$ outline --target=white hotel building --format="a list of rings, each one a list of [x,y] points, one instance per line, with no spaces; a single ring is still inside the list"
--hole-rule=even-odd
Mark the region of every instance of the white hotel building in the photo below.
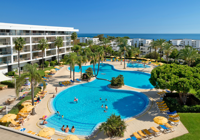
[[[80,43],[87,43],[90,39],[93,43],[93,45],[96,45],[100,43],[99,38],[95,38],[83,37],[78,37],[77,40],[79,40]]]
[[[176,46],[177,50],[185,49],[183,48],[187,45],[192,46],[192,47],[198,49],[196,50],[200,50],[200,40],[185,39],[174,39],[170,40],[173,46]]]
[[[42,39],[42,38],[47,39],[49,46],[49,48],[45,50],[44,57],[45,61],[49,61],[57,59],[58,53],[59,50],[60,59],[63,58],[65,54],[68,54],[71,50],[71,32],[76,32],[80,31],[71,27],[66,27],[46,26],[26,25],[20,24],[0,23],[0,72],[4,72],[5,73],[9,71],[11,71],[18,68],[18,55],[17,50],[14,49],[14,40],[19,37],[21,37],[25,39],[26,43],[23,49],[20,53],[20,70],[22,70],[24,65],[27,63],[41,63],[42,61],[42,54],[41,50],[38,49],[38,41]],[[60,47],[58,51],[57,46],[54,45],[54,42],[57,37],[62,37],[63,39],[63,47]]]

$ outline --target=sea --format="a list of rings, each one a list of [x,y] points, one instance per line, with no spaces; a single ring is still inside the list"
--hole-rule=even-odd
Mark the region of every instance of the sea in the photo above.
[[[126,34],[122,33],[124,34],[110,33],[104,33],[106,34],[102,33],[78,33],[78,37],[89,37],[91,38],[98,35],[99,34],[104,34],[104,37],[107,37],[107,35],[117,37],[121,37],[128,36],[130,38],[135,38],[150,39],[155,39],[153,40],[160,39],[164,39],[168,40],[175,39],[189,39],[200,40],[200,34]]]

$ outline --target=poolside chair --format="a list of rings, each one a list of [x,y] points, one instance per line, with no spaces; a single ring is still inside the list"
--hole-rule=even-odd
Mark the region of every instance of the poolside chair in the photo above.
[[[64,86],[60,81],[59,84],[61,87]]]
[[[171,124],[176,126],[180,124],[180,120],[174,120],[171,118],[168,119]]]
[[[9,126],[12,127],[18,127],[22,125],[21,123],[20,125],[20,123],[13,120],[12,120]]]
[[[13,128],[16,130],[20,130],[21,128],[21,126]]]
[[[137,140],[138,139],[142,140],[143,138],[136,132],[135,133],[134,131],[133,136],[135,136]]]
[[[151,130],[152,134],[153,132],[156,137],[161,135],[160,131],[158,130],[154,127],[150,127],[150,132]]]
[[[149,139],[147,135],[145,135],[140,129],[138,132],[140,135],[141,136],[145,139]]]
[[[160,105],[165,103],[165,101],[160,101],[162,102],[155,102]]]
[[[56,139],[59,140],[63,140],[61,139]]]
[[[177,113],[177,115],[168,115],[168,117],[176,120],[176,119],[180,119],[180,117]]]
[[[177,111],[172,111],[174,112],[167,112],[168,115],[176,115],[177,113]]]
[[[38,133],[31,131],[26,132],[33,135],[36,135]]]
[[[6,107],[6,106],[0,106],[0,113],[7,108]]]
[[[132,135],[131,140],[137,140],[137,139],[134,135],[133,137]]]
[[[164,133],[167,132],[165,133],[170,133],[172,131],[164,125],[160,125],[160,127],[164,129]]]
[[[27,129],[25,128],[21,128],[20,131],[23,132]]]
[[[153,133],[152,133],[146,129],[142,130],[147,134],[150,139],[153,138]]]
[[[77,78],[76,81],[81,82],[81,80]]]
[[[126,140],[131,140],[131,138],[126,138],[128,139],[123,139]]]
[[[169,130],[170,128],[171,132],[175,131],[175,130],[174,126],[172,126],[168,123],[166,123],[165,125]]]
[[[72,80],[69,81],[72,83],[74,83],[74,81]]]

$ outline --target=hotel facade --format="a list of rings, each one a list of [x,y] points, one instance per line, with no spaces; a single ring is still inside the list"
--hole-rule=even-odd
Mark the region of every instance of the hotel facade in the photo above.
[[[18,52],[19,51],[15,50],[15,46],[14,42],[16,38],[23,37],[26,42],[23,49],[20,53],[20,70],[23,70],[23,66],[28,63],[37,63],[41,64],[42,60],[42,51],[38,49],[39,40],[44,39],[48,40],[49,48],[45,50],[44,55],[44,59],[45,61],[49,61],[63,58],[65,54],[67,54],[71,52],[71,34],[72,32],[76,32],[80,31],[71,27],[66,27],[44,26],[30,25],[16,24],[4,23],[0,23],[0,72],[7,73],[5,72],[12,71],[19,68],[18,67]],[[57,37],[62,37],[63,39],[63,46],[58,49],[54,42]],[[59,57],[61,58],[58,58],[58,50],[59,52]]]

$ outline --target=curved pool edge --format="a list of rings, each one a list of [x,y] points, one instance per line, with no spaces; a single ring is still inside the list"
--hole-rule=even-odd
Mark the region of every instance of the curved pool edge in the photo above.
[[[133,121],[137,118],[141,117],[142,116],[148,112],[152,106],[151,96],[150,98],[149,96],[145,94],[140,91],[136,91],[138,90],[137,89],[147,90],[151,90],[149,89],[145,89],[139,88],[128,86],[129,87],[136,89],[136,90],[124,89],[114,89],[110,88],[110,89],[115,90],[124,90],[133,91],[138,93],[143,94],[146,96],[147,96],[148,100],[149,101],[144,110],[136,115],[134,115],[134,116],[123,119],[127,124],[127,120],[129,122]],[[47,117],[49,117],[53,116],[56,112],[56,111],[53,106],[53,100],[56,98],[52,98],[48,100],[47,107],[48,108],[50,113],[52,113]],[[102,122],[101,122],[97,124],[96,124],[92,130],[92,133],[89,135],[78,135],[76,134],[78,137],[86,139],[87,138],[92,136],[98,129]],[[143,72],[131,70],[120,70],[116,69],[113,65],[106,63],[108,65],[112,66],[113,69],[117,71],[132,71],[140,73],[144,73],[150,75],[150,73]],[[81,83],[67,87],[58,93],[56,95],[60,94],[62,91],[63,93],[63,91],[75,86],[88,83],[88,82],[84,82],[86,83]],[[60,131],[55,130],[57,135],[62,136],[64,136],[71,135]],[[43,128],[47,126],[44,125],[40,125],[40,123],[43,121],[39,121],[38,124],[39,126]],[[99,80],[95,78],[91,81],[92,82],[96,80]],[[68,72],[69,70],[69,65],[67,68]],[[80,73],[78,72],[77,72],[75,73]],[[85,66],[87,66],[86,64]],[[154,88],[150,88],[152,89]]]

